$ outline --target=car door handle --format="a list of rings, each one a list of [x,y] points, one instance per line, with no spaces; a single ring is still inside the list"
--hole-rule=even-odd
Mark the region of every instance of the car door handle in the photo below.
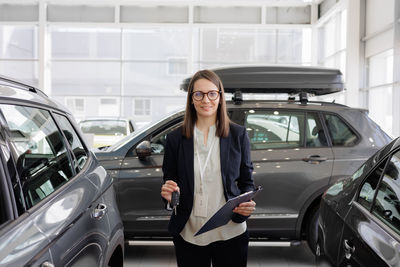
[[[344,247],[346,260],[347,258],[348,260],[352,257],[351,256],[353,252],[354,254],[355,248],[350,241],[346,240],[344,240]]]
[[[43,262],[41,265],[41,267],[54,267],[54,264],[50,262],[46,261],[47,262]]]
[[[98,204],[96,208],[94,210],[92,214],[92,217],[97,219],[101,219],[107,212],[107,208],[108,209],[106,205],[101,203],[99,204]]]
[[[312,155],[310,156],[302,159],[303,161],[313,164],[319,163],[327,160],[327,158],[326,157],[322,157],[318,155]]]

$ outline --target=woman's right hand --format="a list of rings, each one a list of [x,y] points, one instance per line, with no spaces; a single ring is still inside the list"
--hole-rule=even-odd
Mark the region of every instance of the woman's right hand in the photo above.
[[[161,196],[165,199],[170,203],[171,202],[172,192],[176,191],[180,192],[177,183],[171,180],[168,180],[162,185],[161,190]]]

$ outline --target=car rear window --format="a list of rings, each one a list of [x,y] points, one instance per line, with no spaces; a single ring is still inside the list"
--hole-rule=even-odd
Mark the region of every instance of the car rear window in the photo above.
[[[345,146],[347,147],[355,145],[358,141],[358,137],[354,132],[342,119],[337,116],[330,114],[325,114],[324,116],[326,125],[327,125],[328,130],[331,137],[333,147],[334,146]]]

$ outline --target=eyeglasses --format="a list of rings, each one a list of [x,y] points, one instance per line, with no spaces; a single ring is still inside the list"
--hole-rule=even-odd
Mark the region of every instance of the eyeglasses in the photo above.
[[[217,99],[221,91],[213,90],[211,90],[206,93],[199,91],[192,92],[192,96],[194,100],[199,101],[203,100],[205,94],[206,96],[207,94],[208,99],[212,101]]]

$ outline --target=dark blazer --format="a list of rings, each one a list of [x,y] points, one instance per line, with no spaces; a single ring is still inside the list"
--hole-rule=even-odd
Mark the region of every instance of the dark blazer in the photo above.
[[[182,126],[167,135],[163,166],[164,182],[167,180],[172,180],[176,182],[180,189],[180,202],[177,208],[177,215],[172,214],[168,229],[172,236],[178,235],[184,227],[192,211],[194,191],[194,151],[193,138],[188,139],[182,135]],[[226,200],[230,199],[242,193],[250,191],[254,189],[254,183],[252,177],[253,166],[251,161],[250,150],[250,142],[245,127],[231,123],[228,137],[220,137],[220,156],[222,180]],[[238,223],[245,221],[247,217],[235,213],[232,220]]]

